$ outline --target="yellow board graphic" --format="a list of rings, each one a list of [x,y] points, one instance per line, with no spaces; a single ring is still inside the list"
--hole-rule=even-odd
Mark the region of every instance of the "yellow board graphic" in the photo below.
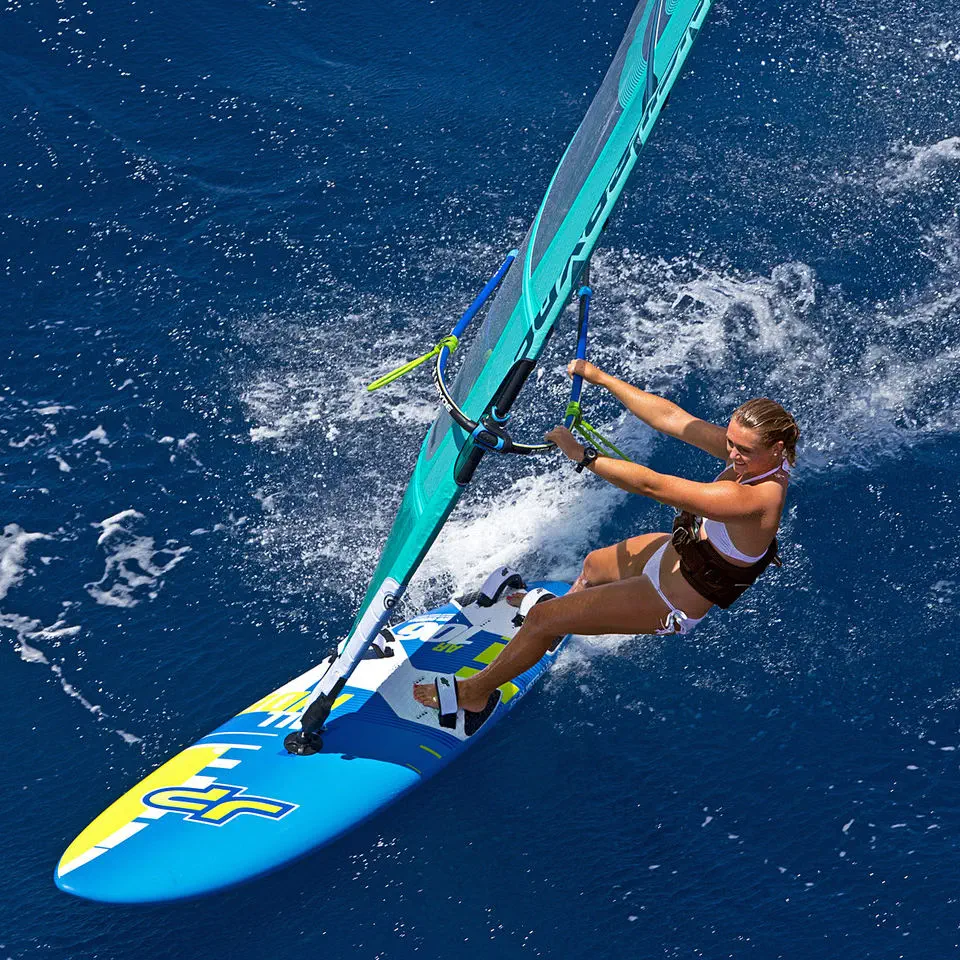
[[[494,644],[476,657],[475,660],[485,664],[491,662],[496,656],[506,645],[503,644]],[[520,688],[515,684],[509,681],[498,687],[502,695],[502,702],[506,703],[520,692]],[[480,672],[480,668],[466,667],[462,667],[454,675],[459,679],[466,679]],[[499,648],[489,660],[480,659],[490,652],[494,647]]]
[[[300,712],[305,708],[307,699],[311,696],[311,691],[282,691],[269,694],[242,711],[242,714],[257,713],[289,713]],[[354,694],[341,694],[335,701],[332,709],[335,709],[350,699]]]
[[[188,820],[219,826],[242,814],[249,814],[272,819],[279,819],[296,809],[297,805],[270,797],[263,797],[246,794],[245,788],[231,784],[215,783],[205,788],[165,787],[149,792],[143,796],[144,803],[154,808],[184,814]]]
[[[62,875],[70,869],[72,863],[90,853],[147,811],[141,799],[152,790],[175,784],[183,784],[219,757],[224,751],[224,745],[198,745],[185,750],[149,775],[109,807],[88,826],[70,845],[62,856],[58,869]]]

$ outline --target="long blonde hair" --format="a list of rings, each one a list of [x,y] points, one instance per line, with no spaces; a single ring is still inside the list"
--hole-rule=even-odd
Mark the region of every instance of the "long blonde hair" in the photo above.
[[[733,419],[740,424],[757,432],[764,446],[771,446],[779,441],[784,443],[784,454],[789,464],[794,467],[796,460],[796,446],[800,436],[799,428],[793,416],[778,403],[767,398],[756,398],[745,402],[733,412]]]

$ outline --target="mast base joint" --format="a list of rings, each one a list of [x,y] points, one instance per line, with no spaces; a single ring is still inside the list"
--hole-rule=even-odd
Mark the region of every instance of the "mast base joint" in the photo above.
[[[307,756],[316,754],[322,751],[323,741],[319,731],[305,731],[301,730],[288,734],[284,740],[284,746],[289,754],[297,756]]]

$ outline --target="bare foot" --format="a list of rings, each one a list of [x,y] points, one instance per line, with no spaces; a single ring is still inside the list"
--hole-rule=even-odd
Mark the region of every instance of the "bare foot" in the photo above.
[[[413,684],[413,696],[416,701],[425,706],[434,709],[439,709],[439,701],[437,696],[436,687],[434,683]]]

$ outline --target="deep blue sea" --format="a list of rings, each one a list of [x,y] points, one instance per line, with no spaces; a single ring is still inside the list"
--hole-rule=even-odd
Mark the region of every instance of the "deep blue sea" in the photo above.
[[[719,423],[747,396],[772,395],[795,413],[805,434],[782,532],[784,562],[729,612],[714,611],[691,638],[574,638],[546,682],[466,758],[333,846],[267,878],[205,900],[133,909],[79,901],[55,890],[51,873],[63,849],[92,818],[161,761],[324,656],[349,627],[436,404],[428,372],[368,396],[363,384],[439,339],[525,229],[618,44],[632,7],[612,0],[321,3],[317,0],[4,0],[0,22],[0,473],[0,717],[3,733],[0,958],[171,958],[736,958],[937,960],[960,953],[960,502],[960,22],[950,1],[718,0],[594,260],[593,359]],[[507,560],[532,577],[573,576],[590,548],[670,524],[669,510],[574,474],[558,456],[520,463],[488,457],[410,590],[407,611],[435,604]],[[584,399],[592,419],[654,469],[709,480],[717,463],[639,426],[596,391]],[[562,414],[576,324],[568,314],[517,407],[523,436],[536,437]]]

